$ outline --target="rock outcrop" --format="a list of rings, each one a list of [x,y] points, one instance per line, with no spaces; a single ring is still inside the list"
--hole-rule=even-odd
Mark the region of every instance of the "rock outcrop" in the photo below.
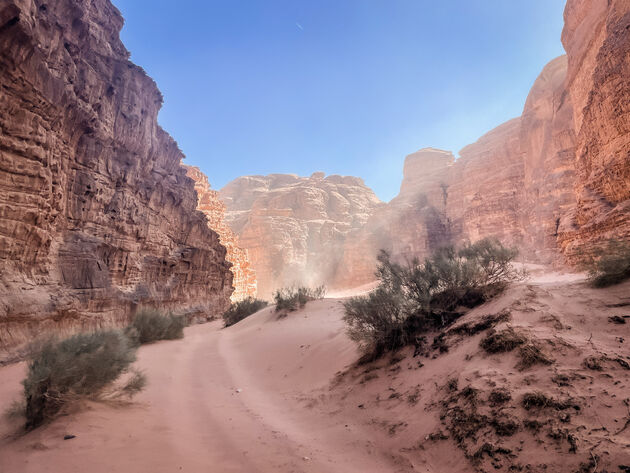
[[[227,184],[220,192],[220,196],[227,206],[227,221],[239,238],[240,245],[247,250],[258,280],[258,293],[263,297],[269,297],[275,289],[294,284],[305,284],[309,285],[330,284],[338,268],[345,239],[350,232],[362,227],[373,212],[381,203],[371,190],[359,178],[334,175],[326,176],[322,173],[315,173],[308,178],[291,175],[248,176],[239,178]]]
[[[601,241],[611,238],[630,239],[630,0],[568,0],[565,10],[565,25],[562,35],[562,41],[568,55],[568,72],[566,85],[574,105],[573,121],[576,136],[575,187],[577,206],[574,213],[565,220],[559,234],[562,250],[570,260],[575,260],[583,253],[587,253]]]
[[[218,191],[211,189],[208,178],[198,167],[185,166],[188,176],[194,180],[198,200],[197,209],[206,215],[209,227],[219,235],[220,242],[227,249],[226,258],[231,264],[230,270],[233,275],[233,283],[234,291],[231,297],[232,302],[240,301],[249,297],[256,297],[257,291],[256,275],[250,263],[247,251],[239,246],[238,239],[226,221],[226,206],[220,199]]]
[[[0,3],[0,241],[0,341],[4,346],[19,343],[49,327],[59,329],[108,325],[125,322],[138,305],[159,306],[192,316],[210,317],[223,311],[230,301],[232,275],[217,233],[208,228],[204,214],[196,211],[197,201],[193,183],[180,163],[183,156],[173,139],[157,125],[157,115],[163,99],[154,82],[137,66],[128,60],[129,55],[118,37],[124,19],[108,0],[42,2],[33,0],[5,0]]]

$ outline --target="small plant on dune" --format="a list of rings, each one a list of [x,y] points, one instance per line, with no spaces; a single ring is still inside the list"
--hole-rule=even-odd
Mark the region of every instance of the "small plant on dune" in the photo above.
[[[489,333],[481,340],[480,345],[487,353],[503,353],[511,351],[517,347],[526,343],[528,338],[518,333],[511,328],[509,328],[498,332],[493,330]]]
[[[379,287],[368,295],[352,298],[344,303],[345,317],[350,337],[360,343],[367,355],[371,352],[376,358],[385,351],[395,349],[413,342],[421,333],[443,328],[461,316],[464,310],[480,304],[499,294],[510,283],[525,276],[511,265],[517,253],[516,249],[506,248],[495,239],[485,239],[473,244],[468,244],[458,250],[453,247],[442,248],[422,262],[416,259],[405,265],[394,262],[388,253],[383,250],[378,257],[377,277],[380,281]]]
[[[295,311],[304,307],[307,302],[314,300],[321,299],[325,296],[326,290],[324,286],[320,286],[315,288],[304,287],[298,287],[284,288],[276,291],[274,295],[275,309],[276,312],[286,312]]]
[[[609,240],[595,251],[592,257],[588,258],[584,264],[589,273],[589,279],[592,286],[601,288],[611,286],[619,283],[630,278],[630,242],[617,240]]]
[[[24,408],[27,430],[36,427],[54,416],[68,403],[77,398],[95,396],[101,393],[122,374],[128,371],[130,366],[135,360],[135,349],[126,336],[119,331],[111,330],[77,334],[61,341],[50,339],[44,342],[34,351],[28,367],[27,377],[23,382],[25,399]],[[145,376],[138,372],[134,372],[130,379],[121,389],[125,394],[133,395],[145,386]]]
[[[184,318],[165,313],[154,309],[142,309],[136,313],[131,323],[124,331],[130,339],[137,344],[142,344],[151,343],[160,340],[170,340],[183,338],[184,335],[183,330],[186,325]]]
[[[227,311],[223,314],[224,326],[228,327],[235,324],[240,321],[264,308],[268,305],[268,302],[263,300],[250,297],[233,303]]]

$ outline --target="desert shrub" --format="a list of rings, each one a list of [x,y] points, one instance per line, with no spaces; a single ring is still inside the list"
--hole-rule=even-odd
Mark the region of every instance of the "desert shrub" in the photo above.
[[[524,370],[536,365],[549,365],[553,363],[553,359],[548,356],[536,345],[532,343],[527,343],[519,348],[518,354],[519,360],[517,367],[520,370]]]
[[[326,290],[324,286],[321,286],[314,288],[305,287],[300,287],[284,288],[276,291],[274,295],[275,308],[276,312],[282,312],[295,311],[305,306],[307,302],[314,300],[321,299],[325,296]]]
[[[233,325],[267,306],[269,302],[251,297],[247,298],[231,304],[230,308],[223,314],[224,323],[226,327]]]
[[[519,279],[524,275],[512,267],[511,262],[517,254],[516,250],[505,247],[494,239],[485,239],[473,244],[468,244],[458,250],[453,247],[442,248],[422,262],[416,259],[405,265],[394,262],[388,253],[383,251],[379,254],[376,274],[380,281],[379,287],[368,295],[352,298],[344,303],[345,317],[350,337],[361,345],[363,349],[377,356],[386,350],[391,350],[413,342],[419,334],[430,330],[443,328],[461,316],[463,308],[471,308],[488,300],[503,290],[511,282]]]
[[[518,333],[511,328],[509,328],[498,332],[493,330],[485,337],[481,340],[480,345],[482,349],[489,353],[505,353],[513,350],[518,346],[523,345],[527,340],[524,336]]]
[[[126,371],[135,359],[135,349],[126,336],[119,331],[111,330],[77,334],[63,340],[48,339],[33,354],[29,364],[27,376],[23,383],[24,388],[26,427],[30,429],[39,425],[59,412],[65,404],[78,397],[96,395]],[[130,396],[143,388],[145,383],[144,376],[137,371],[123,388]]]
[[[137,344],[142,344],[151,343],[160,340],[170,340],[182,338],[184,335],[183,330],[186,325],[184,318],[165,313],[154,309],[142,309],[136,313],[131,323],[125,330],[128,337]]]
[[[489,401],[492,406],[497,406],[505,403],[511,400],[511,395],[509,391],[505,388],[496,388],[491,391],[488,398]]]
[[[626,241],[610,240],[595,251],[593,256],[586,259],[584,266],[588,270],[590,283],[595,287],[605,287],[617,284],[625,280],[630,278],[630,243]]]

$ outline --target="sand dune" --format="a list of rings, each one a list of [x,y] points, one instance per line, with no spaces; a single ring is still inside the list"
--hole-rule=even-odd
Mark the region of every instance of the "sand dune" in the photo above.
[[[0,472],[9,472],[276,472],[453,472],[472,471],[466,448],[456,445],[445,426],[441,404],[447,379],[457,378],[460,386],[471,385],[483,392],[499,385],[510,390],[515,401],[504,413],[520,419],[531,416],[515,403],[526,390],[539,389],[559,397],[568,395],[580,401],[583,409],[561,427],[578,432],[578,453],[569,453],[566,441],[531,434],[522,429],[512,437],[502,439],[482,431],[478,440],[508,446],[531,471],[543,471],[543,463],[556,472],[558,465],[578,465],[595,455],[600,465],[630,463],[630,429],[619,432],[628,415],[629,371],[611,361],[602,372],[589,371],[581,365],[584,357],[592,353],[628,359],[629,324],[615,325],[608,322],[609,315],[628,313],[630,283],[598,292],[569,277],[553,284],[542,278],[513,287],[505,295],[467,314],[459,324],[502,310],[511,311],[510,325],[528,332],[554,357],[556,363],[518,372],[514,354],[484,355],[478,347],[482,333],[469,337],[447,337],[448,352],[428,351],[414,358],[410,349],[367,366],[352,367],[359,354],[354,345],[345,335],[339,298],[310,302],[305,309],[281,318],[270,307],[225,330],[219,322],[189,327],[183,340],[162,342],[140,348],[137,366],[146,372],[150,385],[128,406],[89,403],[28,435],[13,438],[16,426],[0,420]],[[0,368],[0,404],[4,406],[19,395],[24,363]],[[560,388],[551,379],[559,373],[570,375],[572,385]],[[444,431],[449,438],[435,440],[434,433]],[[65,434],[77,435],[73,440],[62,440]],[[509,463],[498,461],[500,471]]]

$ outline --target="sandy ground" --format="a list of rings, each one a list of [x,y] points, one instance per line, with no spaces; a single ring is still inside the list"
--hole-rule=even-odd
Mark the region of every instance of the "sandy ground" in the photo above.
[[[15,427],[3,419],[0,428],[0,472],[179,472],[367,472],[390,471],[389,461],[369,448],[369,434],[352,425],[340,424],[335,417],[304,407],[303,394],[327,386],[337,371],[342,370],[356,359],[356,350],[343,333],[339,302],[328,299],[310,303],[307,310],[279,320],[270,307],[229,329],[221,329],[221,322],[188,327],[183,340],[158,343],[140,348],[137,366],[146,372],[150,384],[131,406],[117,407],[96,403],[17,439],[8,437]],[[5,406],[18,397],[25,366],[19,364],[0,368],[0,405]],[[73,440],[62,440],[65,434],[77,435]]]
[[[497,299],[466,314],[461,323],[506,310],[512,315],[496,329],[509,325],[534,339],[555,362],[522,371],[515,369],[516,354],[487,355],[478,348],[482,335],[447,337],[448,350],[444,353],[429,348],[415,358],[410,348],[370,365],[352,366],[359,356],[354,344],[345,336],[340,300],[328,299],[309,303],[305,309],[280,319],[270,307],[225,330],[218,322],[186,328],[184,340],[162,342],[140,348],[137,366],[146,372],[150,385],[128,406],[91,403],[27,435],[15,437],[16,425],[0,419],[0,472],[268,472],[403,472],[460,473],[474,470],[470,452],[484,443],[511,449],[510,457],[483,458],[475,466],[504,472],[516,464],[523,471],[577,471],[583,463],[587,471],[620,471],[617,466],[630,464],[630,428],[622,429],[630,416],[630,372],[613,359],[630,360],[630,324],[611,324],[610,315],[630,315],[630,282],[603,291],[587,288],[580,275],[539,274]],[[441,401],[447,396],[443,388],[452,377],[458,380],[459,390],[468,385],[480,390],[480,410],[488,390],[499,387],[509,390],[513,398],[497,415],[537,419],[543,427],[535,435],[522,427],[512,437],[497,437],[490,428],[480,430],[464,445],[454,441],[448,430]],[[581,404],[581,411],[559,421],[557,412],[525,412],[518,402],[523,394],[536,389],[558,398],[571,397]],[[24,364],[0,367],[0,407],[19,397]],[[592,371],[582,366],[585,356],[604,356],[603,371]],[[577,439],[577,452],[570,452],[567,441],[569,432]],[[567,386],[552,382],[560,373],[570,380]],[[73,440],[62,440],[65,434],[77,435]]]

